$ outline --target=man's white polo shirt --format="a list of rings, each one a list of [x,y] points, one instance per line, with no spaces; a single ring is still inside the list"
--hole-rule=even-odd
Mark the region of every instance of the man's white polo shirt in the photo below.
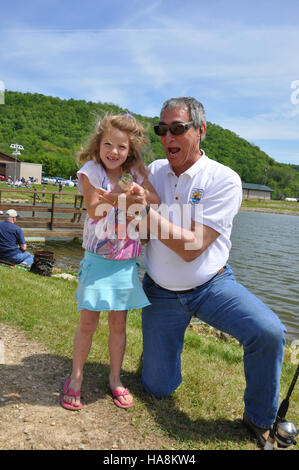
[[[239,175],[228,167],[208,158],[203,152],[202,157],[181,175],[177,177],[167,159],[157,160],[151,163],[149,167],[150,171],[149,179],[160,197],[161,205],[159,211],[164,217],[169,207],[169,219],[175,223],[188,228],[186,221],[191,219],[215,229],[220,235],[198,258],[191,262],[186,262],[174,252],[157,239],[151,239],[146,246],[145,257],[144,261],[146,270],[150,277],[160,286],[170,290],[185,290],[203,284],[213,277],[227,262],[231,245],[230,238],[233,219],[239,210],[242,199],[242,185]]]

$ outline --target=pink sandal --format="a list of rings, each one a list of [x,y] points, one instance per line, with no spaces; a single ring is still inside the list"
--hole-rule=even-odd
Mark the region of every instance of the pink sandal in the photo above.
[[[129,390],[125,388],[123,391],[115,389],[113,390],[111,389],[112,396],[114,397],[114,403],[119,407],[123,408],[127,408],[131,407],[134,403],[133,400],[130,402],[126,404],[121,403],[118,399],[118,397],[122,396],[123,397],[130,394]]]
[[[64,395],[73,396],[71,397],[78,398],[76,397],[80,396],[80,390],[76,391],[78,392],[74,392],[74,390],[69,387],[70,383],[70,380],[67,380],[64,385],[64,386],[61,398],[61,406],[69,410],[73,410],[76,411],[81,409],[82,408],[82,404],[80,401],[79,405],[73,405],[64,401]]]

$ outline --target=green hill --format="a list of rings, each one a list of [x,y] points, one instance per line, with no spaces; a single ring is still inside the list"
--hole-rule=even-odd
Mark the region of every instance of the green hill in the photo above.
[[[73,99],[65,100],[59,98],[37,94],[6,91],[5,96],[5,104],[0,106],[0,150],[11,154],[10,143],[18,143],[24,146],[24,150],[20,158],[24,161],[42,163],[44,170],[48,176],[57,175],[64,177],[75,176],[77,168],[75,156],[78,151],[85,143],[97,119],[105,113],[123,113],[129,111],[110,103],[96,103]],[[248,183],[265,184],[274,190],[273,197],[278,198],[283,194],[287,196],[299,197],[299,166],[278,163],[258,147],[241,138],[234,133],[208,121],[206,138],[202,145],[208,156],[234,169],[240,176],[242,180]],[[163,150],[159,138],[153,133],[153,124],[158,122],[159,118],[150,118],[134,114],[136,118],[141,120],[146,127],[150,143],[145,156],[146,164],[157,158],[164,158]]]

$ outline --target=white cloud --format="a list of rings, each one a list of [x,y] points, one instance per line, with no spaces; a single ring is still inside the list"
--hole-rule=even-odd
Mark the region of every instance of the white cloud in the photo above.
[[[217,123],[233,131],[239,135],[251,141],[255,139],[287,140],[292,141],[299,141],[299,135],[298,131],[299,127],[299,106],[295,106],[289,103],[282,103],[284,104],[274,106],[270,112],[247,116],[237,115],[239,116],[222,116]]]
[[[231,88],[236,96],[253,96],[273,97],[284,93],[283,82],[295,80],[297,71],[297,64],[294,59],[295,45],[299,43],[299,32],[293,30],[281,31],[279,35],[274,31],[261,32],[257,30],[214,31],[209,29],[191,30],[186,29],[172,30],[130,30],[123,32],[115,30],[58,32],[54,31],[22,32],[3,33],[1,62],[6,68],[16,71],[20,68],[27,68],[33,79],[35,73],[52,76],[55,71],[57,78],[80,74],[105,76],[113,79],[117,76],[119,83],[124,83],[127,77],[131,83],[135,80],[159,89],[177,83],[190,88],[201,80],[210,80],[210,87]]]
[[[209,115],[215,116],[214,122],[232,130],[250,141],[265,139],[291,141],[299,141],[299,107],[291,103],[291,83],[299,78],[297,62],[299,38],[299,28],[283,27],[258,29],[226,21],[223,25],[205,21],[203,16],[198,27],[195,12],[200,9],[188,10],[189,20],[159,13],[164,3],[157,1],[123,19],[117,16],[120,29],[78,30],[44,30],[26,31],[25,27],[18,30],[5,31],[0,34],[1,48],[0,56],[1,72],[0,78],[10,90],[30,91],[68,98],[72,97],[95,101],[111,102],[137,113],[147,115],[158,115],[162,102],[172,96],[193,95],[203,102]]]

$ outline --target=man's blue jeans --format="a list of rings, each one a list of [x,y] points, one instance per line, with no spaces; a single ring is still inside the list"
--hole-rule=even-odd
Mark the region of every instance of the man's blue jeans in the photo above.
[[[34,258],[32,254],[30,252],[24,251],[22,252],[20,249],[19,253],[18,253],[11,258],[11,262],[16,263],[14,264],[19,264],[23,262],[24,262],[30,266],[33,264]]]
[[[232,270],[228,264],[223,273],[190,292],[181,294],[163,289],[156,284],[145,274],[143,282],[144,291],[152,304],[144,308],[142,312],[143,346],[143,360],[142,383],[148,393],[158,397],[168,396],[181,384],[181,355],[183,348],[185,330],[193,316],[234,337],[244,346],[244,367],[246,383],[244,398],[246,414],[253,423],[262,428],[268,429],[275,420],[279,402],[280,377],[285,345],[285,328],[277,316],[261,301],[235,280]]]

